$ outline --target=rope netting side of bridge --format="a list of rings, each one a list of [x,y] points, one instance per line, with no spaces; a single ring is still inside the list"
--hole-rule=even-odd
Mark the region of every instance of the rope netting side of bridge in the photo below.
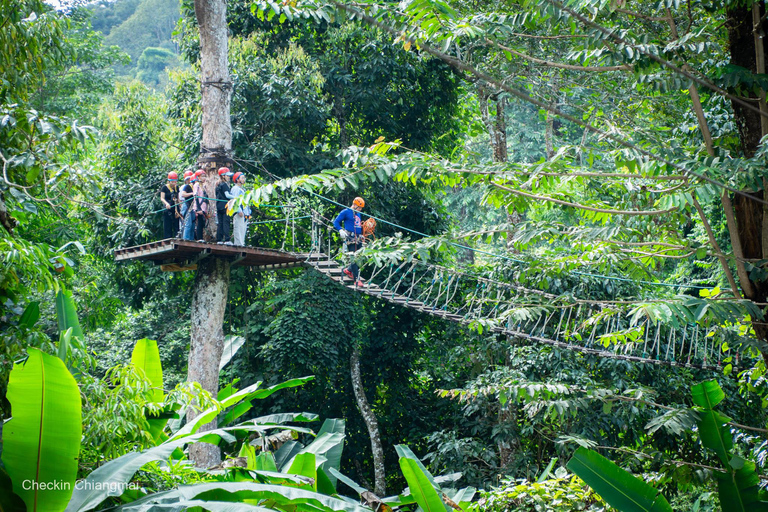
[[[621,308],[612,303],[566,298],[512,282],[498,271],[487,275],[480,275],[427,262],[415,258],[377,263],[375,259],[341,251],[339,242],[333,239],[331,221],[313,210],[308,216],[292,210],[284,220],[284,250],[288,240],[293,251],[309,253],[308,265],[318,267],[319,263],[347,262],[356,257],[366,282],[364,287],[350,286],[368,294],[429,314],[468,325],[480,333],[490,331],[504,334],[512,338],[608,358],[658,365],[720,370],[728,363],[736,369],[747,355],[735,347],[724,348],[710,330],[695,323],[675,327],[646,317],[635,321]],[[296,222],[311,218],[311,225],[309,229]]]

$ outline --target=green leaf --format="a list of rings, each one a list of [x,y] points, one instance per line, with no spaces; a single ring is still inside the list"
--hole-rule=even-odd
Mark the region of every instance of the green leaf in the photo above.
[[[18,495],[13,492],[13,484],[10,478],[1,466],[0,468],[0,512],[26,512],[26,506],[23,500]]]
[[[328,471],[337,479],[346,485],[354,490],[360,495],[368,490],[361,486],[349,478],[333,468]]]
[[[67,290],[60,290],[57,294],[55,303],[58,323],[59,331],[65,331],[72,327],[73,335],[83,340],[83,333],[78,320],[76,308],[73,300],[71,291]]]
[[[723,466],[727,467],[731,458],[730,454],[733,444],[732,436],[725,425],[730,419],[712,408],[724,399],[725,395],[716,381],[710,380],[692,386],[692,396],[694,404],[701,408],[700,415],[698,422],[700,439],[704,446],[715,451]]]
[[[170,503],[192,499],[222,501],[241,502],[245,500],[267,500],[275,502],[271,508],[278,508],[282,510],[320,510],[346,512],[371,512],[371,509],[345,500],[323,495],[319,493],[291,487],[266,484],[258,484],[247,482],[214,482],[187,486],[163,492],[156,493],[139,499],[129,504],[113,509],[116,512],[142,511],[150,510],[149,505],[153,503]],[[298,507],[304,504],[310,507]]]
[[[420,467],[422,465],[416,460],[411,458],[401,457],[399,460],[401,470],[408,484],[411,493],[420,507],[425,512],[442,512],[451,511],[443,502],[437,491]]]
[[[735,456],[731,463],[732,467],[739,466],[725,474],[715,473],[717,478],[720,501],[723,505],[723,510],[730,512],[759,512],[768,511],[768,502],[760,500],[760,479],[756,471],[755,463]]]
[[[39,302],[35,301],[28,304],[20,318],[19,323],[28,329],[33,327],[35,323],[39,320],[40,316]]]
[[[323,454],[327,460],[321,467],[327,475],[332,484],[336,486],[336,477],[329,472],[331,468],[340,470],[341,461],[344,444],[343,440],[345,433],[345,419],[326,419],[318,433],[318,438],[326,433],[336,433],[342,435],[342,441],[329,449]]]
[[[596,452],[580,447],[568,463],[567,468],[582,479],[612,507],[623,512],[658,512],[665,511],[672,512],[672,508],[659,491],[631,474]]]
[[[132,352],[131,364],[138,369],[142,370],[147,378],[151,382],[153,389],[153,394],[152,401],[160,403],[164,401],[164,386],[161,362],[159,352],[157,341],[144,338],[137,341]]]
[[[273,457],[272,453],[268,452],[264,452],[256,456],[254,469],[262,471],[272,471],[277,472],[277,466]]]
[[[237,352],[243,345],[246,339],[242,336],[236,336],[230,335],[225,337],[221,360],[220,359],[219,370],[220,372],[231,360]]]
[[[179,439],[172,439],[158,446],[139,452],[132,452],[106,463],[90,473],[75,490],[65,512],[82,512],[94,509],[107,498],[121,495],[125,486],[139,469],[149,462],[168,459],[175,450],[193,442],[213,442],[225,436],[235,439],[226,431],[232,429],[218,429],[189,435]]]
[[[312,490],[317,490],[317,471],[315,454],[311,453],[299,453],[293,460],[286,473],[296,475],[304,476],[312,479],[313,484],[307,487]]]
[[[336,495],[336,490],[335,486],[330,479],[330,476],[326,474],[322,467],[318,467],[317,471],[316,490],[322,494],[329,495]],[[333,469],[332,467],[329,469]]]
[[[395,448],[397,453],[400,458],[408,458],[412,459],[416,461],[421,471],[428,479],[435,489],[440,490],[440,486],[436,482],[434,478],[428,470],[423,465],[419,459],[410,449],[407,445],[396,445]]]
[[[77,461],[82,433],[80,392],[76,382],[61,360],[35,349],[29,348],[29,357],[23,365],[15,365],[10,375],[7,396],[11,404],[12,418],[4,427],[2,460],[14,485],[14,490],[26,503],[28,512],[62,510],[70,498],[77,473]],[[40,490],[40,485],[53,485],[58,483],[59,488]]]

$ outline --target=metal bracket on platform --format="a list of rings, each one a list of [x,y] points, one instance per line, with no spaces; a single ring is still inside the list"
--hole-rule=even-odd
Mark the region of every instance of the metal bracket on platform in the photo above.
[[[202,260],[211,255],[211,250],[210,248],[206,248],[201,251],[196,257],[191,260],[190,259],[190,263],[195,264]]]
[[[238,263],[246,258],[247,254],[246,252],[241,252],[240,254],[231,261],[231,265],[234,265]]]

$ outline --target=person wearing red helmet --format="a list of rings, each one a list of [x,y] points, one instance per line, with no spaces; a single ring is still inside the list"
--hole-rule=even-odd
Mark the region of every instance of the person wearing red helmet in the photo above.
[[[179,192],[180,204],[181,226],[182,238],[185,240],[193,240],[195,216],[192,213],[192,204],[194,192],[191,182],[194,173],[191,169],[184,172],[184,183]]]
[[[177,185],[178,177],[177,173],[172,171],[167,175],[167,182],[162,188],[160,192],[160,198],[165,210],[163,214],[163,225],[164,239],[174,238],[178,231],[178,190]]]
[[[234,232],[233,236],[235,245],[240,246],[245,246],[246,224],[246,217],[250,217],[251,212],[249,206],[240,206],[237,210],[233,212],[233,222]],[[234,198],[238,197],[245,194],[244,186],[246,179],[245,175],[241,172],[236,172],[233,177],[234,186],[233,186],[231,191]]]
[[[363,243],[361,218],[358,213],[362,210],[365,205],[365,201],[360,197],[356,197],[353,201],[351,207],[345,209],[338,215],[334,221],[334,228],[338,231],[342,241],[346,246],[346,251],[355,252],[361,248]],[[351,264],[343,270],[344,275],[353,280],[357,286],[365,286],[359,276],[359,267],[353,258]]]
[[[222,167],[217,171],[221,181],[216,186],[216,192],[217,228],[217,243],[222,243],[231,245],[230,234],[229,218],[227,214],[226,207],[228,200],[233,199],[230,189],[229,183],[229,179],[233,174],[228,167]]]
[[[193,209],[195,216],[195,239],[198,241],[203,241],[203,233],[208,217],[208,200],[204,189],[204,185],[207,178],[205,171],[201,169],[194,174],[192,179],[194,186],[194,192]]]

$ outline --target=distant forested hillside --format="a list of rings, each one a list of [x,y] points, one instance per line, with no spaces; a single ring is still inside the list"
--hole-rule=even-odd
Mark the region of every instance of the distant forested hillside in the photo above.
[[[180,16],[178,0],[99,0],[90,5],[93,13],[92,27],[105,35],[105,44],[118,46],[130,56],[131,60],[130,64],[115,67],[118,75],[138,78],[148,85],[162,89],[167,82],[167,69],[179,66],[178,47],[172,39],[172,33]]]

